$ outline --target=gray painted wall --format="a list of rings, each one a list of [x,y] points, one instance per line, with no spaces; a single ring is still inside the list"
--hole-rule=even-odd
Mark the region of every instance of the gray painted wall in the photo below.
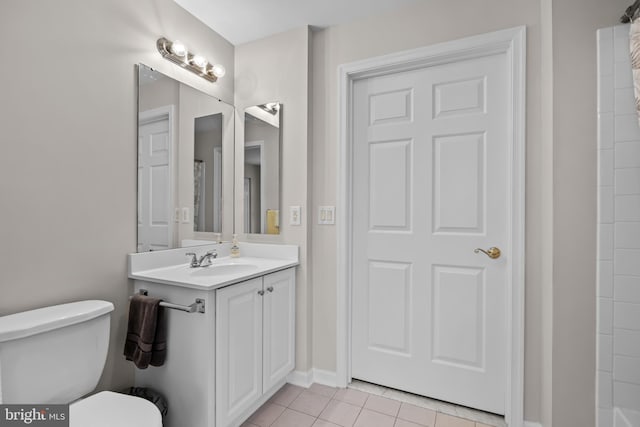
[[[133,287],[127,278],[126,254],[136,250],[137,72],[135,64],[144,63],[164,73],[232,103],[234,88],[234,47],[170,0],[112,0],[106,1],[60,0],[53,2],[30,0],[3,0],[0,12],[0,38],[8,42],[0,44],[0,56],[4,58],[0,73],[3,89],[0,105],[1,154],[0,159],[0,296],[0,315],[82,299],[104,299],[114,303],[110,351],[100,388],[121,389],[133,382],[133,366],[121,356],[126,324],[126,306]],[[227,75],[216,84],[212,84],[162,59],[154,45],[159,36],[181,40],[194,50],[227,66]]]
[[[240,235],[242,239],[258,242],[286,243],[300,245],[300,263],[296,273],[296,369],[305,372],[311,368],[311,299],[310,264],[310,192],[312,163],[308,160],[311,152],[308,142],[309,123],[310,43],[309,28],[303,27],[236,47],[236,83],[235,106],[239,115],[236,119],[236,168],[240,171],[244,158],[243,142],[244,138],[243,114],[246,107],[278,101],[283,105],[281,136],[282,187],[280,225],[281,235]],[[288,220],[289,206],[302,206],[302,222],[300,226],[290,226]],[[235,180],[236,200],[243,200],[243,175],[238,173]],[[236,224],[243,224],[243,209],[241,203],[236,205],[235,214]]]

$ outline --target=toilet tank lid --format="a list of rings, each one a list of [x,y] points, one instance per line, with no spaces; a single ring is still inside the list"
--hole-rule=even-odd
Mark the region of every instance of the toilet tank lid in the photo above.
[[[114,307],[111,302],[99,300],[86,300],[42,308],[0,317],[0,343],[7,341],[26,337],[90,320],[113,311]]]

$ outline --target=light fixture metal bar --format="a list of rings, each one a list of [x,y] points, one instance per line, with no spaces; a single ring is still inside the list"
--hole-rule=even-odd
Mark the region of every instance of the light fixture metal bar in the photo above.
[[[217,82],[217,76],[208,73],[207,70],[213,67],[208,63],[203,69],[190,63],[194,59],[194,55],[188,52],[185,57],[181,57],[171,52],[170,47],[172,42],[164,37],[158,39],[156,45],[159,52],[164,58],[190,71],[211,82]]]

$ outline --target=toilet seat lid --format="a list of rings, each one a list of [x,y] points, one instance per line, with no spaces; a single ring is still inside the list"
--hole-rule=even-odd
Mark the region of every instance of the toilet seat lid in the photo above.
[[[162,427],[162,418],[159,410],[153,403],[138,397],[107,391],[103,391],[74,403],[70,405],[70,427]]]

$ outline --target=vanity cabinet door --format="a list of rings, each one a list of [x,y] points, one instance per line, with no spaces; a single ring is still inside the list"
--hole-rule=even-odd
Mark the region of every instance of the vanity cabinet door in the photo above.
[[[264,276],[263,288],[265,292],[263,309],[264,313],[263,338],[264,346],[263,355],[264,359],[263,370],[263,391],[266,392],[289,374],[295,367],[295,269],[288,269]]]
[[[216,427],[225,427],[249,408],[262,394],[262,375],[263,359],[262,355],[263,337],[263,281],[261,277],[220,289],[216,293]]]

